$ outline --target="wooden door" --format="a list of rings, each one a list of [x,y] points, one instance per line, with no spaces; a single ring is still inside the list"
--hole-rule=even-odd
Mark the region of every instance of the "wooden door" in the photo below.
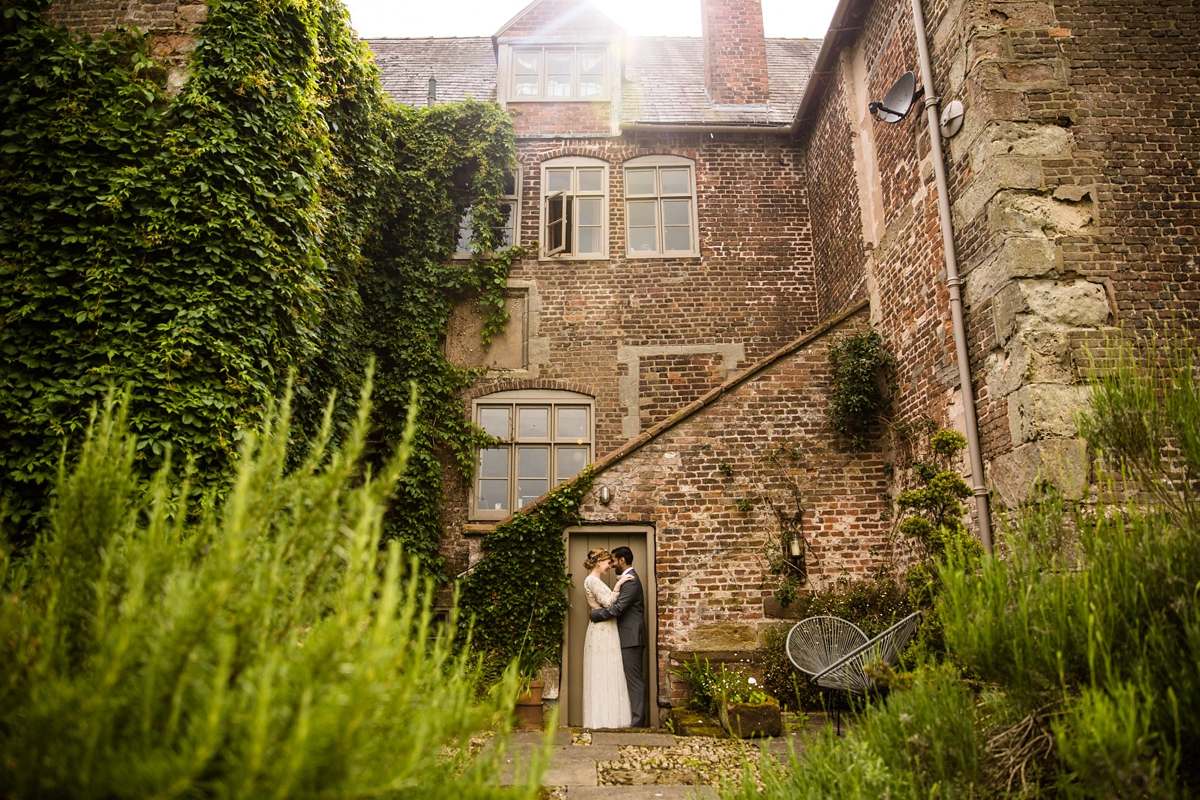
[[[594,548],[612,549],[619,546],[629,547],[634,557],[633,566],[641,580],[645,597],[647,642],[646,655],[643,668],[649,694],[647,710],[652,725],[657,725],[656,676],[650,669],[657,661],[653,655],[656,632],[654,611],[655,591],[652,530],[645,528],[622,527],[618,528],[572,528],[567,531],[567,571],[572,575],[572,585],[569,591],[570,608],[566,624],[564,661],[559,703],[567,725],[582,726],[582,658],[584,639],[589,619],[589,609],[583,589],[583,581],[587,574],[584,564],[588,551]],[[617,578],[616,570],[610,570],[605,579],[610,587]]]

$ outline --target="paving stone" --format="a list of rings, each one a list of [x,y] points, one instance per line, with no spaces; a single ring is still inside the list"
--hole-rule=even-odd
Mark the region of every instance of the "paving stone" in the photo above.
[[[676,738],[669,734],[630,732],[593,732],[592,737],[593,746],[598,745],[643,746],[652,746],[669,747],[677,744]]]
[[[596,787],[570,787],[566,794],[568,800],[690,800],[697,797],[706,800],[715,800],[718,796],[713,787],[703,786],[600,786]]]

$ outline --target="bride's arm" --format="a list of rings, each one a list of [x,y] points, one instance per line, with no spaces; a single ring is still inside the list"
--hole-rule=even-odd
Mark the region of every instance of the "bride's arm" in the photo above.
[[[596,580],[592,585],[593,592],[601,607],[610,607],[616,600],[619,594],[612,590],[600,580]]]

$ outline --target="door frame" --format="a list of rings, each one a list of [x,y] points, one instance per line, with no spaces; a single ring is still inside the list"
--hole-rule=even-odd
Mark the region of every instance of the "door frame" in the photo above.
[[[567,527],[564,532],[565,567],[569,575],[572,571],[569,561],[570,537],[575,534],[644,534],[646,538],[646,563],[644,571],[638,570],[644,586],[644,602],[646,610],[647,642],[647,666],[646,679],[648,691],[647,711],[651,728],[661,728],[658,711],[657,636],[658,631],[655,529],[652,524],[586,524]],[[563,654],[559,697],[560,713],[566,713],[569,706],[570,668],[569,652],[570,630],[570,614],[564,622]]]

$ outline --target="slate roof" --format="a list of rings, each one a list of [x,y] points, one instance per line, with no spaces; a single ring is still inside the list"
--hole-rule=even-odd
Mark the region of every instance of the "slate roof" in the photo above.
[[[424,38],[420,39],[390,38],[366,40],[379,69],[382,87],[393,101],[407,106],[423,106],[427,103],[429,77],[435,77],[437,98],[441,102],[460,102],[470,96],[477,101],[494,101],[496,97],[497,66],[491,37],[465,37],[461,38]]]
[[[706,91],[703,64],[702,39],[694,37],[629,37],[622,93],[622,122],[650,124],[696,124],[787,125],[792,121],[820,51],[821,39],[766,39],[770,102],[764,106],[713,106]],[[490,101],[496,98],[497,67],[491,38],[485,37],[366,40],[380,70],[383,88],[394,101],[406,105],[425,105],[428,92],[428,78],[436,77],[438,101],[461,101],[469,95],[478,100]]]

